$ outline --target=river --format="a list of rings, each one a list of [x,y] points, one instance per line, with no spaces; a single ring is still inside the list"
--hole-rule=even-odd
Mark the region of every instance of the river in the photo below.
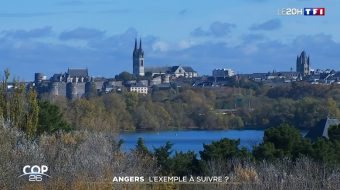
[[[217,141],[223,138],[236,139],[240,139],[240,147],[244,147],[251,150],[254,145],[261,143],[264,134],[264,130],[215,130],[211,131],[203,130],[189,130],[185,131],[172,131],[150,132],[137,132],[119,133],[119,139],[122,139],[124,142],[122,146],[122,151],[128,151],[134,148],[139,137],[143,138],[145,144],[149,150],[153,150],[154,147],[159,147],[163,145],[169,140],[173,144],[173,151],[181,151],[185,152],[189,151],[193,151],[199,155],[199,151],[203,150],[203,144],[209,144],[213,141]]]

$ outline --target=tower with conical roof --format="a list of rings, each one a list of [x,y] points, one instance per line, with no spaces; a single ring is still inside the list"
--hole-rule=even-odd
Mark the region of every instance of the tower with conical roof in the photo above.
[[[297,56],[296,65],[296,71],[299,73],[303,76],[311,75],[310,74],[310,61],[309,56],[306,55],[305,51],[302,51],[301,55],[299,56]]]
[[[139,47],[137,45],[137,39],[135,39],[135,44],[133,54],[133,74],[136,76],[143,76],[145,75],[144,70],[144,52],[142,48],[142,42],[140,38]]]

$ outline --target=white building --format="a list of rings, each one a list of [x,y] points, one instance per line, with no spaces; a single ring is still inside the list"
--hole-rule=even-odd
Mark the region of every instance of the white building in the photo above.
[[[179,66],[174,66],[170,68],[170,73],[176,76],[176,78],[181,77],[189,78],[193,78],[198,76],[197,72],[195,71],[190,67],[183,66],[185,67]]]
[[[148,87],[144,85],[140,84],[133,84],[135,85],[131,85],[129,89],[130,92],[135,92],[141,94],[148,94]]]
[[[174,66],[170,67],[160,67],[146,68],[145,71],[147,73],[151,73],[151,76],[158,75],[166,75],[175,76],[176,78],[181,77],[189,78],[193,78],[198,76],[198,74],[192,67],[186,66]]]

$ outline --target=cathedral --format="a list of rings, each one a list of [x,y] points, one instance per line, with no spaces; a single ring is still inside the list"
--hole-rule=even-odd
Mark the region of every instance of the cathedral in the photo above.
[[[139,44],[139,48],[137,43],[138,43],[136,38],[135,41],[133,53],[133,75],[136,77],[151,76],[155,79],[160,76],[167,81],[168,81],[169,77],[180,78],[178,77],[190,78],[194,78],[198,76],[197,72],[190,67],[188,66],[182,66],[180,65],[168,67],[145,67],[144,60],[144,52],[142,48],[142,42],[140,38]]]
[[[297,57],[296,66],[296,71],[302,75],[302,76],[306,76],[310,75],[310,61],[309,56],[306,55],[305,51],[302,51],[301,55]]]
[[[140,38],[139,49],[137,46],[137,39],[135,39],[135,46],[133,52],[133,75],[136,76],[143,76],[145,75],[144,68],[144,52],[142,48],[142,43]]]

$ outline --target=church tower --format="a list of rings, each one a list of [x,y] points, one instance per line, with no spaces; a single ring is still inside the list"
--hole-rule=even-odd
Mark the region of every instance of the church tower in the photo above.
[[[142,48],[142,42],[140,38],[139,47],[138,49],[137,44],[137,39],[135,39],[135,45],[133,53],[133,75],[136,76],[143,76],[145,75],[144,70],[144,52]]]
[[[310,61],[309,56],[306,55],[305,51],[302,51],[301,55],[297,57],[296,66],[296,71],[299,73],[303,76],[311,75],[310,74]]]

